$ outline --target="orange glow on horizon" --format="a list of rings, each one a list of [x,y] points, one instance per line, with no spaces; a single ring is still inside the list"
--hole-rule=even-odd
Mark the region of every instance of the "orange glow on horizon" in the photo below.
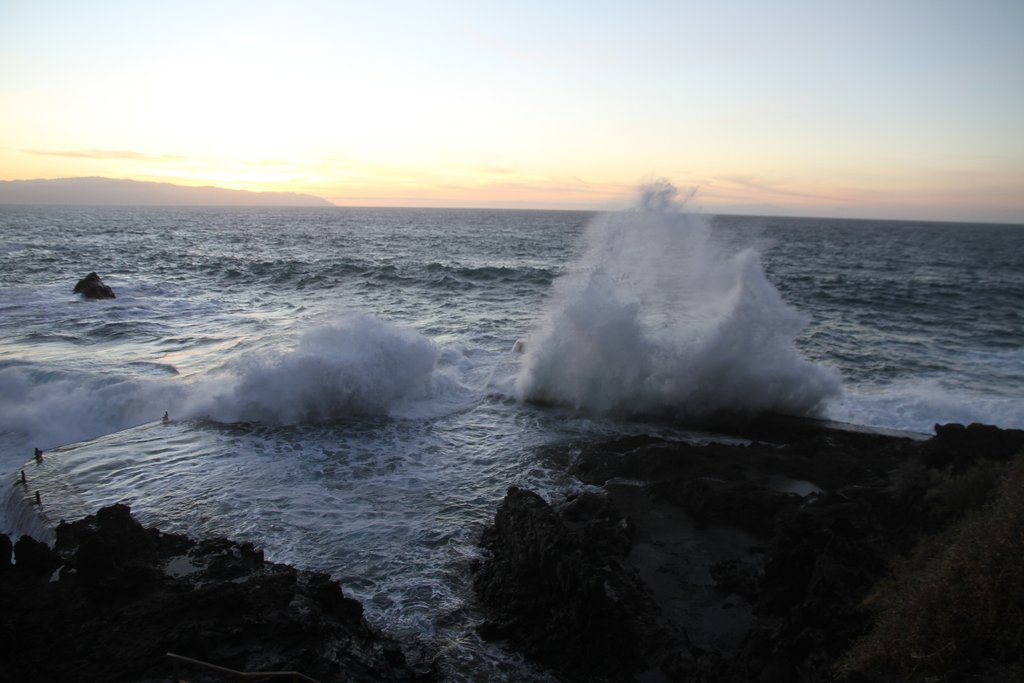
[[[1024,60],[1020,47],[1021,3],[952,4],[934,12],[925,0],[857,3],[856,8],[798,0],[799,12],[751,2],[741,14],[717,3],[659,3],[658,12],[627,4],[601,4],[582,12],[572,4],[531,3],[513,8],[487,4],[467,13],[458,3],[404,3],[400,12],[370,3],[309,2],[247,4],[198,2],[121,4],[100,0],[87,4],[0,3],[0,179],[22,179],[96,176],[247,190],[309,193],[343,204],[602,209],[630,205],[635,186],[655,176],[670,178],[680,189],[699,187],[693,205],[709,211],[1024,221],[1024,90],[1019,87]]]
[[[104,149],[21,149],[0,150],[0,174],[4,180],[96,176],[263,192],[292,192],[316,195],[340,206],[399,206],[613,210],[631,205],[637,185],[660,174],[647,174],[643,177],[617,177],[613,173],[596,173],[591,177],[523,173],[512,165],[469,163],[386,164],[344,155],[311,157],[191,157],[155,151]],[[893,168],[847,170],[835,168],[824,178],[793,170],[731,174],[715,163],[713,172],[700,173],[680,168],[664,174],[684,192],[697,188],[692,207],[707,212],[834,216],[848,216],[972,220],[962,206],[974,204],[979,219],[1000,222],[1024,221],[1024,176],[994,172],[983,174],[953,167],[940,170]]]

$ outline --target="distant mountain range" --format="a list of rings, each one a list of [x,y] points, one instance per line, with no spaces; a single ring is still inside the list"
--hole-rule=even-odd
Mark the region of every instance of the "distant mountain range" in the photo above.
[[[334,206],[330,201],[312,195],[288,192],[254,192],[213,187],[193,187],[164,183],[114,179],[97,177],[45,180],[26,180],[0,181],[0,204],[58,205],[161,206]]]

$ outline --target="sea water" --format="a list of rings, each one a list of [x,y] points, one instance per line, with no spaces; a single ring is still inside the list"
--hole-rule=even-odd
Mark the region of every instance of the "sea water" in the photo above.
[[[905,430],[930,431],[935,422],[983,422],[1024,428],[1024,226],[712,216],[676,202],[670,185],[648,187],[633,209],[617,213],[329,208],[300,209],[0,207],[0,265],[7,283],[0,306],[0,458],[6,531],[20,533],[34,524],[21,503],[27,490],[43,490],[42,519],[73,518],[114,502],[127,502],[142,522],[170,531],[254,541],[273,560],[329,572],[365,606],[368,620],[396,637],[427,640],[450,680],[544,678],[506,650],[476,637],[470,566],[481,555],[476,543],[508,486],[528,486],[552,498],[577,485],[563,469],[582,444],[637,432],[700,439],[685,426],[713,414],[775,410]],[[117,299],[87,302],[71,292],[76,280],[94,270],[117,292]],[[35,446],[47,451],[43,464],[25,466],[29,487],[14,483]]]

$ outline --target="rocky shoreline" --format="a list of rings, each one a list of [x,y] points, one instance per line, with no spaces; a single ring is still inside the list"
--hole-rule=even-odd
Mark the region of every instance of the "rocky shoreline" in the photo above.
[[[940,425],[931,439],[836,429],[821,424],[769,422],[744,426],[744,438],[694,444],[637,436],[573,450],[569,471],[584,484],[583,490],[551,504],[529,490],[510,488],[482,540],[486,556],[474,569],[474,586],[485,620],[478,630],[486,638],[504,641],[565,681],[774,681],[1019,680],[1024,649],[1024,506],[1024,431],[976,425]],[[168,651],[241,671],[297,671],[319,681],[426,681],[442,677],[425,647],[389,639],[366,623],[360,606],[326,575],[266,562],[257,548],[223,539],[197,540],[141,527],[125,506],[115,505],[77,522],[57,526],[54,547],[23,537],[15,544],[0,536],[0,681],[167,681],[173,668]],[[934,628],[901,649],[904,625],[886,626],[886,604],[905,602],[906,584],[925,583],[913,574],[923,539],[931,539],[932,555],[961,543],[951,531],[973,523],[964,533],[998,549],[986,560],[976,548],[965,559],[969,575],[998,574],[986,591],[978,589],[948,634]],[[885,626],[901,634],[880,646],[876,632]],[[954,609],[943,604],[926,619],[938,623]],[[999,637],[967,623],[995,622]],[[189,669],[188,681],[210,680],[202,669]],[[998,530],[983,515],[1002,514]],[[942,601],[953,591],[938,584]]]
[[[366,623],[360,603],[344,596],[341,587],[327,575],[264,561],[263,553],[252,546],[219,539],[199,541],[142,527],[124,505],[114,505],[82,520],[57,526],[54,548],[23,536],[14,546],[15,564],[10,565],[10,540],[0,535],[0,639],[5,644],[0,659],[0,681],[168,681],[175,667],[168,652],[240,671],[295,671],[319,681],[423,681],[437,679],[430,661],[380,634]],[[186,667],[181,672],[189,681],[226,680],[202,668]]]
[[[1013,512],[1006,535],[1016,544],[1002,560],[1012,571],[996,568],[1006,595],[993,597],[1017,604],[999,627],[1011,630],[1006,646],[991,647],[984,638],[954,632],[930,651],[911,652],[909,669],[898,656],[850,659],[851,647],[871,648],[870,631],[880,617],[865,601],[892,573],[892,564],[912,551],[922,538],[945,531],[1002,496],[1024,496],[1001,484],[1012,465],[1023,471],[1024,431],[948,424],[925,442],[888,435],[821,429],[793,435],[785,441],[695,445],[640,437],[584,447],[574,458],[570,470],[584,482],[599,487],[551,505],[529,491],[510,489],[484,539],[490,556],[478,569],[475,585],[488,617],[481,633],[506,640],[568,681],[772,681],[1019,680],[1024,642],[1024,586],[1018,564],[1024,545],[1024,519]],[[933,651],[950,655],[927,662]]]

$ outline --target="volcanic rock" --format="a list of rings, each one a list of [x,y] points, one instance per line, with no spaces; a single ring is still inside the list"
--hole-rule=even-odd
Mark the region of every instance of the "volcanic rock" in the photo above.
[[[9,537],[5,534],[0,534],[0,572],[10,570],[12,567],[12,562],[11,564],[13,547]]]
[[[116,504],[78,522],[58,525],[53,552],[24,537],[17,543],[14,568],[0,573],[0,631],[5,642],[0,651],[0,681],[164,681],[174,669],[166,654],[170,652],[241,671],[296,671],[321,681],[409,681],[434,679],[431,663],[412,664],[398,644],[368,626],[359,603],[344,596],[340,586],[327,575],[266,562],[260,550],[219,538],[201,542],[139,526],[126,506]],[[182,670],[188,680],[207,680],[202,668]]]
[[[954,472],[961,472],[979,459],[998,460],[1007,460],[1024,448],[1024,430],[1002,429],[993,426],[974,423],[966,426],[956,423],[935,426],[936,436],[927,443],[922,461],[931,468],[953,467]]]
[[[112,289],[103,282],[96,272],[91,272],[86,276],[77,282],[74,289],[74,293],[81,293],[85,298],[96,299],[116,298],[115,294]]]
[[[1024,432],[981,425],[937,425],[934,438],[803,423],[789,435],[777,425],[759,431],[780,439],[772,443],[726,439],[721,442],[678,442],[638,436],[572,449],[569,471],[604,494],[590,492],[553,507],[531,492],[510,489],[483,541],[489,554],[478,571],[476,589],[486,616],[485,635],[503,638],[566,680],[835,681],[846,652],[873,627],[876,617],[866,600],[921,541],[989,503],[1007,460],[1024,451]],[[1018,661],[978,661],[965,651],[956,654],[954,680],[1002,680]],[[860,671],[849,680],[882,682],[893,678]]]
[[[480,568],[474,584],[488,619],[479,630],[486,639],[510,639],[514,645],[555,670],[561,679],[576,681],[611,681],[632,680],[634,674],[648,674],[656,679],[688,680],[694,665],[684,637],[660,617],[659,610],[637,576],[624,564],[621,555],[629,549],[630,526],[602,495],[584,494],[557,511],[534,492],[512,487],[501,504],[484,542],[492,555]]]

